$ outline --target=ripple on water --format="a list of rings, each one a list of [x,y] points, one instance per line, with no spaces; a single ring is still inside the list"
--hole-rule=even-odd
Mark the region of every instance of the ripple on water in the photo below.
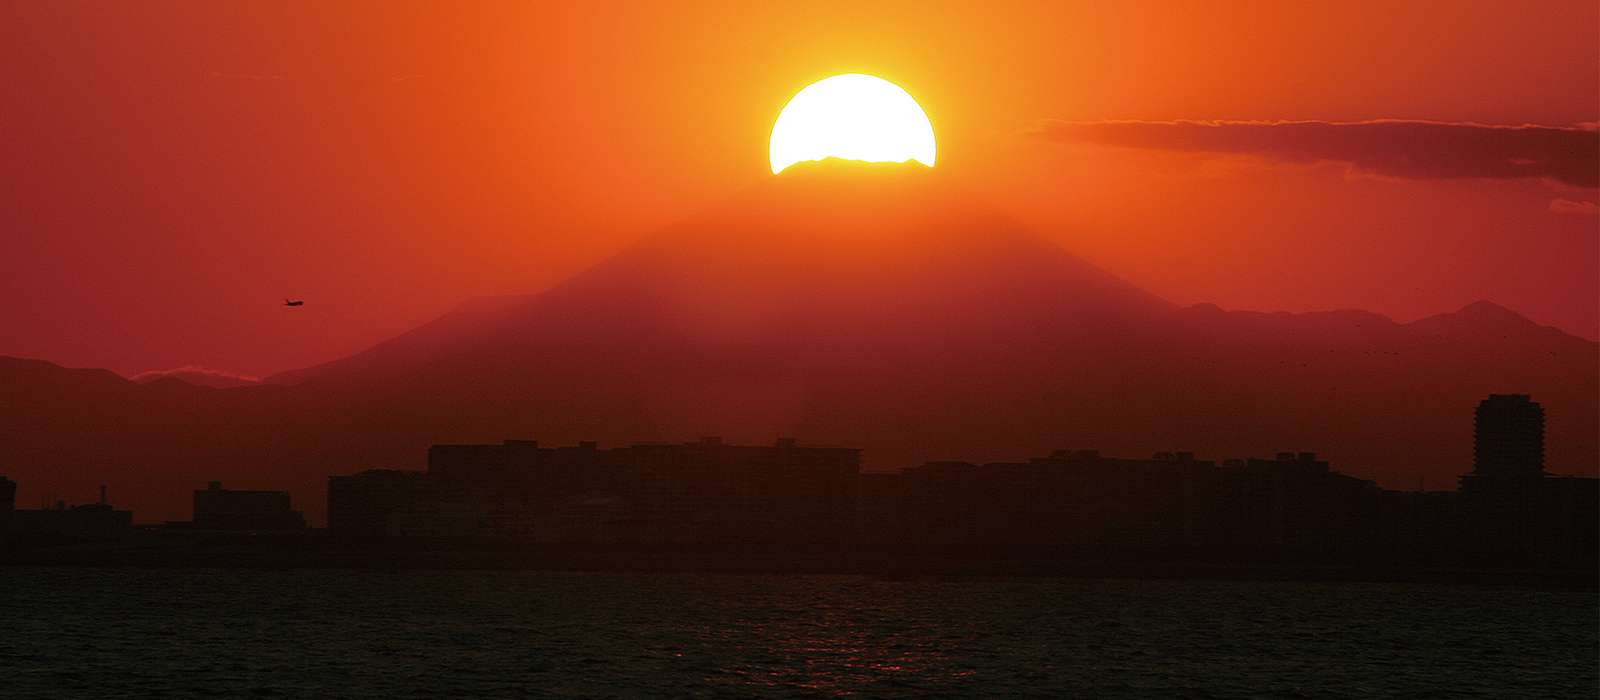
[[[1032,580],[889,581],[847,576],[761,576],[519,572],[165,571],[0,568],[0,610],[8,632],[0,642],[7,697],[476,697],[1089,697],[1492,698],[1593,697],[1596,685],[1596,600],[1591,594],[1419,585]]]

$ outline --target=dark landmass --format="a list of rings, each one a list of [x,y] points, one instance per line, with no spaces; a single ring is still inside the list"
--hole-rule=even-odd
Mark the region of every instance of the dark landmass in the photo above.
[[[891,471],[935,460],[995,461],[1076,448],[1135,455],[1170,449],[1249,458],[1282,448],[1315,450],[1347,473],[1393,488],[1447,487],[1471,468],[1471,408],[1487,394],[1530,394],[1547,409],[1546,464],[1550,473],[1595,476],[1600,454],[1600,345],[1542,326],[1487,301],[1404,325],[1362,310],[1295,314],[1226,311],[1209,304],[1180,309],[1064,251],[919,165],[855,168],[821,163],[792,169],[639,242],[615,257],[538,295],[472,300],[446,316],[349,358],[271,377],[266,385],[216,389],[164,379],[141,386],[103,370],[66,369],[40,360],[0,359],[0,473],[32,488],[87,498],[100,483],[144,522],[185,518],[189,492],[210,480],[290,491],[313,523],[321,522],[325,477],[374,469],[414,469],[430,445],[534,437],[562,445],[592,439],[611,445],[721,435],[735,442],[766,443],[779,436],[865,448],[867,471]]]
[[[676,572],[766,574],[854,574],[901,580],[1023,576],[1082,578],[1340,582],[1500,585],[1588,591],[1600,588],[1600,577],[1593,566],[1516,566],[1454,562],[1422,564],[1376,559],[1333,560],[1289,557],[1263,557],[1257,552],[1210,553],[1138,552],[1042,552],[1021,550],[974,551],[952,547],[902,548],[835,543],[711,545],[532,544],[488,539],[453,539],[343,538],[316,531],[297,533],[150,533],[110,541],[60,540],[11,543],[0,551],[0,566],[288,569],[353,569],[396,573],[409,570],[494,570]]]

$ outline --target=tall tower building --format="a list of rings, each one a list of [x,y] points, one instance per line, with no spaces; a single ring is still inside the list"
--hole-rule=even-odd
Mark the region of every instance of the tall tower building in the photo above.
[[[1526,394],[1495,394],[1480,403],[1475,412],[1475,455],[1473,476],[1481,480],[1533,480],[1544,476],[1544,410]]]

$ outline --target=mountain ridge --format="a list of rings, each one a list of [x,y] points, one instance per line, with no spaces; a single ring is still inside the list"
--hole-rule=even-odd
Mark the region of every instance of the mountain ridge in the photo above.
[[[0,413],[0,472],[21,483],[24,494],[44,490],[89,502],[96,484],[110,483],[121,507],[133,507],[141,521],[187,519],[187,492],[219,478],[230,486],[288,490],[317,520],[326,476],[372,468],[421,469],[427,444],[438,442],[495,442],[506,437],[527,437],[558,445],[593,438],[615,443],[694,439],[699,433],[685,428],[612,430],[544,421],[494,420],[476,428],[466,427],[472,419],[430,433],[429,419],[402,419],[377,434],[350,416],[363,411],[381,411],[386,402],[412,403],[418,393],[369,380],[362,396],[352,396],[350,381],[313,378],[297,386],[269,385],[215,389],[155,382],[142,386],[106,370],[64,368],[47,361],[0,357],[0,389],[11,399]],[[1094,448],[1135,457],[1156,449],[1188,449],[1212,458],[1267,455],[1280,448],[1313,448],[1335,462],[1335,468],[1397,488],[1423,477],[1438,486],[1471,469],[1471,408],[1489,393],[1530,393],[1548,409],[1549,471],[1594,476],[1593,391],[1553,395],[1554,382],[1582,388],[1583,368],[1600,359],[1600,344],[1527,322],[1528,333],[1482,353],[1484,364],[1518,366],[1573,381],[1529,383],[1525,377],[1471,381],[1454,392],[1446,420],[1419,425],[1403,403],[1387,398],[1404,429],[1379,430],[1376,438],[1394,440],[1400,434],[1448,455],[1404,474],[1406,456],[1349,449],[1364,438],[1349,432],[1308,430],[1249,415],[1248,401],[1212,405],[1233,417],[1174,434],[1154,425],[1107,440],[1057,429],[1029,444],[935,442],[919,453],[929,459],[1001,460],[1046,453],[1046,448]],[[1225,363],[1217,376],[1271,372],[1291,388],[1296,374],[1285,369],[1315,354],[1342,357],[1365,373],[1406,375],[1411,346],[1378,345],[1305,348],[1304,338],[1324,336],[1308,318],[1319,315],[1227,311],[1267,330],[1265,336],[1212,347]],[[1500,327],[1470,325],[1473,316],[1452,312],[1404,324],[1383,325],[1380,335],[1435,337],[1427,322],[1448,321],[1482,339],[1502,335]],[[781,434],[815,442],[861,446],[812,420]],[[893,469],[916,464],[916,458],[892,459],[868,446],[868,468]],[[1210,366],[1215,357],[1198,353],[1177,361],[1167,374]],[[1462,381],[1460,368],[1435,368],[1448,381]],[[1257,355],[1242,356],[1232,351],[1238,344],[1263,347]],[[1560,334],[1554,346],[1538,339],[1545,330]],[[1422,364],[1433,364],[1432,353],[1415,353]],[[1350,320],[1372,330],[1364,315]],[[1190,399],[1184,406],[1206,407]]]
[[[887,471],[935,460],[1002,461],[1073,448],[1131,456],[1180,449],[1218,458],[1316,450],[1342,471],[1394,487],[1448,482],[1471,469],[1472,408],[1489,393],[1527,393],[1547,407],[1548,471],[1592,475],[1600,458],[1600,347],[1485,301],[1407,324],[1359,310],[1291,314],[1227,311],[1206,303],[1180,308],[1081,260],[918,164],[873,168],[821,163],[786,171],[662,230],[539,294],[469,299],[447,314],[350,357],[272,376],[262,385],[217,390],[157,381],[142,387],[114,376],[1,360],[0,463],[25,487],[64,493],[114,481],[113,493],[133,492],[140,518],[185,519],[189,491],[217,478],[239,487],[287,489],[316,522],[328,477],[372,468],[421,469],[429,445],[531,438],[549,443],[679,441],[715,434],[735,443],[764,444],[778,437],[863,448],[866,468]]]

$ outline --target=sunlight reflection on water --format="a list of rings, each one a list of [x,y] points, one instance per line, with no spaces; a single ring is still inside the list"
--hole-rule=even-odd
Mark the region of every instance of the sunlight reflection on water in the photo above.
[[[1304,697],[1309,698],[1594,697],[1596,686],[1596,602],[1594,594],[1424,585],[1104,581],[1037,579],[886,581],[854,576],[696,575],[522,572],[164,571],[0,568],[0,609],[8,632],[0,642],[6,697],[749,697]]]

